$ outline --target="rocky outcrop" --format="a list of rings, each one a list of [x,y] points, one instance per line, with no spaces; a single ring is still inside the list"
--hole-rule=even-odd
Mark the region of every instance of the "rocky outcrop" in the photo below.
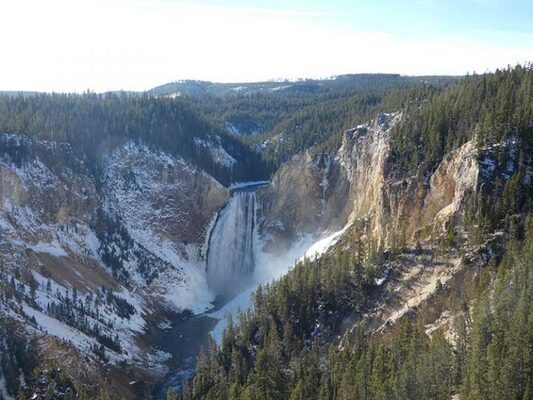
[[[107,160],[104,172],[104,191],[109,209],[113,211],[132,229],[149,229],[163,238],[178,243],[193,243],[200,246],[204,243],[207,227],[215,212],[222,206],[229,196],[229,191],[207,174],[178,158],[154,151],[145,146],[128,143],[114,150]]]
[[[384,212],[388,205],[387,188],[389,184],[386,180],[385,165],[390,149],[389,137],[390,131],[401,119],[401,114],[388,114],[382,113],[373,121],[359,126],[344,133],[342,143],[334,158],[340,169],[339,175],[343,176],[349,183],[349,191],[346,205],[348,217],[346,222],[364,221],[366,226],[370,225],[370,230],[377,233],[381,226],[387,223],[388,213]]]
[[[269,186],[259,191],[262,202],[262,214],[266,217],[262,225],[280,238],[291,239],[302,233],[314,232],[321,226],[327,207],[332,203],[327,201],[332,189],[329,185],[329,179],[332,174],[330,157],[326,156],[314,155],[310,152],[305,152],[294,157],[287,163],[282,166],[272,179]]]
[[[0,136],[0,203],[6,208],[28,208],[34,211],[34,215],[45,223],[55,223],[66,224],[80,222],[86,222],[96,204],[97,199],[95,182],[86,165],[74,156],[71,147],[67,144],[60,144],[43,141],[34,142],[25,136],[4,134]]]
[[[414,189],[420,201],[410,205],[406,200],[397,202],[398,215],[406,217],[402,219],[407,222],[403,229],[407,239],[414,240],[428,228],[434,229],[438,232],[444,230],[447,223],[455,218],[460,218],[464,209],[466,196],[477,188],[479,172],[479,167],[477,157],[478,152],[473,142],[468,142],[458,149],[448,154],[442,161],[436,170],[431,176],[428,184],[419,181]],[[402,228],[398,224],[395,228]]]
[[[441,232],[449,221],[460,218],[464,209],[466,195],[477,189],[479,172],[478,151],[475,143],[469,142],[446,156],[430,177],[414,176],[399,181],[388,169],[387,162],[390,152],[390,135],[393,128],[401,122],[401,113],[381,113],[372,121],[345,132],[340,147],[334,154],[327,156],[314,154],[310,151],[295,157],[275,174],[269,187],[263,190],[264,212],[267,216],[262,225],[262,233],[272,235],[274,242],[304,234],[337,230],[345,224],[354,224],[367,238],[371,237],[389,246],[400,239],[403,243],[413,243],[436,232]]]

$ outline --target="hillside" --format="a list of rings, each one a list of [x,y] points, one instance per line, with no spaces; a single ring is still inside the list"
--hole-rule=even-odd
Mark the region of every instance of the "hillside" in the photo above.
[[[388,90],[402,86],[406,86],[416,83],[428,83],[435,84],[453,80],[453,77],[445,76],[426,76],[418,77],[402,76],[398,74],[354,74],[337,76],[326,79],[302,79],[290,81],[275,81],[243,83],[220,83],[201,81],[186,80],[168,83],[149,90],[153,94],[159,96],[179,95],[192,97],[208,95],[226,97],[264,93],[270,93],[284,97],[300,96],[307,94],[324,94],[337,92],[368,91],[379,85],[385,86]]]
[[[320,80],[302,80],[287,82],[271,82],[226,84],[192,81],[184,81],[171,83],[152,89],[149,93],[162,97],[183,97],[191,101],[199,111],[222,129],[252,145],[263,153],[263,158],[276,168],[283,162],[312,145],[322,143],[344,130],[366,121],[379,111],[392,110],[393,105],[385,104],[393,93],[422,85],[430,85],[435,88],[449,84],[458,78],[433,76],[421,77],[402,76],[395,74],[352,74]]]
[[[161,150],[182,158],[205,170],[225,185],[237,181],[258,179],[268,175],[268,169],[261,163],[257,154],[224,131],[211,124],[187,102],[181,99],[157,98],[146,95],[141,96],[125,94],[94,94],[88,93],[83,95],[43,94],[28,97],[22,96],[12,96],[0,97],[0,132],[21,134],[42,140],[69,143],[78,157],[88,160],[92,169],[97,173],[100,168],[100,155],[129,140],[152,146],[155,150]],[[256,168],[249,168],[252,163]]]

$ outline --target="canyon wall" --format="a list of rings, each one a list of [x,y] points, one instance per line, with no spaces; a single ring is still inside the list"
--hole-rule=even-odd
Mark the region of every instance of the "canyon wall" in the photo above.
[[[410,244],[444,230],[447,222],[461,217],[466,195],[477,189],[480,166],[476,147],[473,141],[446,155],[438,167],[429,177],[415,176],[400,180],[388,169],[387,160],[390,153],[391,130],[401,122],[402,113],[381,113],[374,120],[344,132],[340,147],[330,155],[317,154],[310,150],[294,157],[275,174],[269,187],[261,190],[264,217],[262,228],[263,234],[272,236],[272,246],[276,247],[288,238],[294,239],[300,236],[317,232],[333,232],[351,223],[366,236],[389,246],[400,237],[403,243]]]

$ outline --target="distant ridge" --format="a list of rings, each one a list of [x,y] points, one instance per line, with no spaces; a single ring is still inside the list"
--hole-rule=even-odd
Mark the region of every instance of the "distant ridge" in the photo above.
[[[366,90],[374,86],[377,81],[388,81],[393,85],[403,84],[408,85],[421,82],[434,83],[445,83],[460,78],[456,76],[405,76],[398,74],[364,73],[366,74],[349,74],[320,79],[276,80],[246,83],[247,82],[224,83],[196,80],[180,80],[163,84],[147,91],[152,94],[158,96],[202,96],[206,95],[219,96],[231,96],[247,94],[269,93],[276,92],[287,95],[301,93],[307,93],[318,94],[341,90]]]

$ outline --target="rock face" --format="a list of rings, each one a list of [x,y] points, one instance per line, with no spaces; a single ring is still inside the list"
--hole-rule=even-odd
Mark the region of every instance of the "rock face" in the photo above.
[[[352,222],[360,220],[365,221],[365,226],[371,226],[373,221],[374,226],[369,229],[373,231],[380,229],[379,227],[385,223],[387,202],[387,187],[389,183],[386,184],[385,165],[390,149],[389,142],[390,131],[401,119],[401,114],[383,114],[378,115],[374,121],[359,126],[344,133],[342,143],[335,157],[335,161],[339,166],[341,176],[349,182],[349,190],[346,206],[348,214],[347,222]]]
[[[0,203],[4,205],[9,204],[8,209],[17,208],[32,208],[35,212],[35,216],[44,222],[67,224],[71,222],[86,222],[86,218],[94,210],[97,198],[95,184],[89,171],[83,162],[75,158],[69,145],[46,142],[32,142],[27,136],[7,135],[0,135],[0,175],[1,179],[0,194]]]
[[[461,218],[465,204],[464,200],[468,194],[477,189],[480,169],[478,163],[477,156],[478,152],[473,142],[467,142],[463,146],[447,155],[430,178],[428,183],[415,180],[407,187],[412,191],[407,193],[400,191],[393,194],[395,200],[392,204],[392,209],[397,215],[395,222],[384,230],[390,240],[390,232],[396,229],[404,235],[408,242],[412,242],[418,238],[423,237],[432,231],[443,231],[448,222],[457,222],[454,218]],[[401,196],[413,193],[412,201]]]
[[[128,143],[115,149],[107,160],[104,172],[104,192],[110,209],[114,212],[133,229],[149,229],[163,238],[176,242],[193,243],[200,246],[204,243],[207,227],[214,214],[226,200],[229,194],[227,189],[206,174],[180,159],[175,158],[161,152],[156,152],[145,146]]]
[[[285,239],[291,239],[301,233],[315,232],[320,226],[327,212],[328,200],[331,189],[328,185],[329,181],[331,161],[329,157],[313,156],[309,151],[292,158],[288,163],[284,164],[272,179],[269,186],[260,190],[263,207],[263,214],[266,218],[263,225]]]
[[[477,188],[479,172],[478,151],[474,143],[470,141],[446,156],[433,174],[428,178],[416,176],[401,181],[394,178],[387,168],[387,159],[390,153],[390,132],[401,120],[401,113],[380,114],[372,121],[345,132],[339,149],[332,155],[314,155],[310,151],[296,156],[276,173],[270,186],[262,191],[265,218],[262,225],[262,232],[273,236],[275,243],[304,234],[337,230],[345,224],[354,224],[368,236],[389,246],[400,237],[403,242],[412,243],[444,228],[447,222],[461,216],[466,195]]]

